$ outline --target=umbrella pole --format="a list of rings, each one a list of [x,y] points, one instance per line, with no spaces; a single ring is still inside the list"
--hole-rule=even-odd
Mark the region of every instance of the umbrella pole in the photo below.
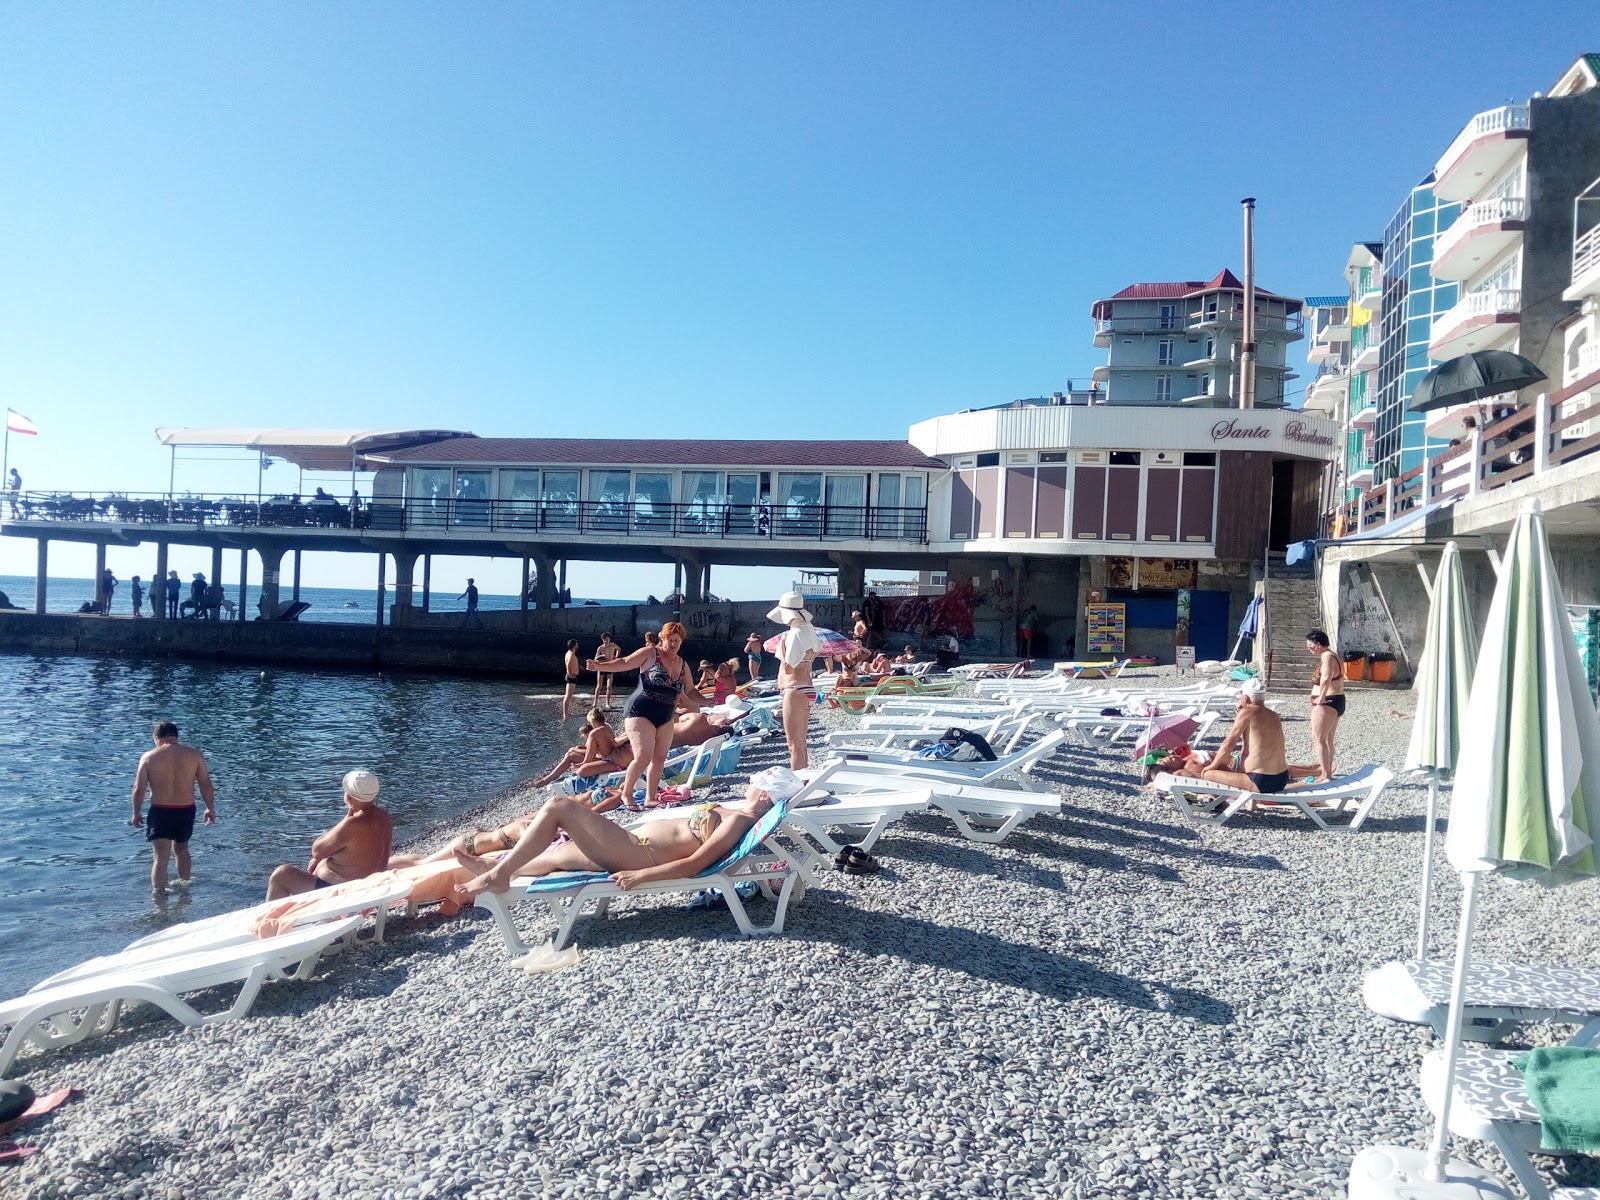
[[[1476,913],[1477,894],[1482,872],[1463,873],[1464,887],[1450,1005],[1444,1050],[1443,1089],[1434,1133],[1429,1147],[1429,1161],[1423,1175],[1428,1181],[1437,1183],[1445,1181],[1448,1154],[1449,1119],[1462,1032],[1465,992]]]
[[[1427,961],[1429,950],[1429,923],[1434,842],[1436,829],[1438,792],[1438,780],[1435,774],[1429,780],[1428,803],[1424,845],[1418,937],[1416,959],[1420,961]]]

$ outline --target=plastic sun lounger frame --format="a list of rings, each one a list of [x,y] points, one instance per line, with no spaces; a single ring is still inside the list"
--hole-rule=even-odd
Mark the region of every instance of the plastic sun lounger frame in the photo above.
[[[1466,986],[1465,1031],[1470,1041],[1496,1041],[1519,1022],[1541,1021],[1586,1024],[1600,1020],[1600,969],[1481,961],[1471,961]],[[1391,1020],[1432,1026],[1438,1036],[1445,1037],[1454,962],[1449,959],[1390,961],[1363,976],[1362,997],[1370,1010]]]
[[[909,795],[905,788],[928,790],[928,808],[950,818],[965,839],[990,844],[1003,842],[1017,826],[1036,815],[1060,815],[1061,801],[1055,793],[982,786],[953,780],[931,780],[884,772],[850,770],[847,762],[829,777],[829,789],[851,804],[850,813],[863,818],[873,811],[872,802],[879,797],[885,806]],[[806,820],[808,834],[814,821],[826,821],[827,806],[798,810],[803,815],[817,812],[823,816]],[[890,819],[897,819],[909,810],[901,810]]]
[[[309,978],[326,948],[352,932],[364,918],[354,916],[298,928],[278,937],[164,957],[129,969],[104,972],[34,990],[0,1006],[0,1026],[9,1025],[11,1030],[0,1048],[0,1074],[4,1074],[28,1040],[45,1049],[75,1044],[94,1034],[110,1033],[127,1003],[142,1002],[158,1007],[189,1028],[201,1028],[244,1017],[267,980]],[[205,1015],[181,997],[186,993],[238,983],[242,989],[230,1007]]]
[[[625,893],[605,872],[567,872],[540,877],[512,879],[512,893],[483,892],[475,903],[490,912],[509,951],[520,956],[535,948],[521,939],[510,908],[513,899],[542,899],[559,925],[549,944],[552,951],[564,950],[570,943],[574,928],[589,902],[595,902],[595,917],[604,917],[612,901],[620,896],[692,892],[710,888],[719,888],[740,931],[748,937],[782,933],[790,903],[803,888],[802,875],[810,869],[809,850],[798,853],[786,850],[776,841],[787,812],[786,803],[775,803],[727,856],[696,876],[642,884]],[[747,880],[759,882],[776,903],[773,918],[768,925],[755,926],[736,889],[736,883]]]
[[[1155,778],[1153,785],[1168,795],[1186,820],[1196,824],[1224,824],[1251,800],[1274,811],[1297,809],[1311,819],[1319,829],[1349,833],[1359,829],[1394,776],[1391,770],[1371,763],[1350,774],[1335,779],[1326,784],[1266,795],[1245,791],[1226,784],[1162,773]],[[1344,815],[1352,801],[1358,801],[1348,821],[1333,824],[1326,817]]]
[[[1066,675],[1073,680],[1086,678],[1117,679],[1130,664],[1131,659],[1124,658],[1119,660],[1109,660],[1101,662],[1068,661],[1055,663],[1052,670]]]
[[[1045,734],[1026,746],[991,761],[980,760],[963,762],[905,757],[893,752],[845,752],[844,770],[854,772],[864,771],[887,772],[909,781],[909,786],[920,787],[927,781],[992,786],[1011,780],[1023,791],[1047,791],[1046,786],[1031,778],[1031,773],[1037,765],[1055,753],[1066,740],[1066,732],[1058,729]]]

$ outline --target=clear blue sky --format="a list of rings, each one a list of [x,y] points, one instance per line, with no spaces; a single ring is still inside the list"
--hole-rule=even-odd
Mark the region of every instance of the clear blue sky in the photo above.
[[[1132,281],[1205,276],[1241,263],[1239,198],[1256,195],[1261,284],[1293,296],[1337,291],[1350,242],[1374,237],[1471,114],[1548,87],[1580,52],[1600,50],[1600,6],[1593,2],[1246,5],[1139,4],[123,5],[12,3],[0,10],[0,393],[44,431],[11,447],[29,488],[165,489],[168,459],[151,432],[158,425],[446,426],[492,435],[902,436],[915,419],[1060,388],[1102,360],[1091,341],[1089,305]],[[573,568],[579,594],[637,594],[671,584],[660,570]],[[211,491],[254,476],[253,466],[195,463],[181,470],[178,486]],[[367,584],[374,561],[330,556],[309,570],[309,583]],[[32,573],[33,542],[1,539],[0,573]],[[59,549],[51,573],[88,574],[90,555]],[[488,590],[511,590],[516,566],[476,567]],[[113,551],[119,575],[154,561]],[[754,595],[790,573],[748,577]]]

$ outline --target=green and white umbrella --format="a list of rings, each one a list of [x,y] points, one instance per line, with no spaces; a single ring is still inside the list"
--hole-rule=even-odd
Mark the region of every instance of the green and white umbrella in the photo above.
[[[1476,637],[1456,542],[1447,543],[1434,577],[1425,646],[1413,684],[1416,708],[1404,770],[1427,777],[1429,790],[1416,958],[1427,959],[1429,951],[1429,919],[1439,786],[1451,778],[1463,743],[1462,730],[1476,658]]]
[[[1462,1195],[1507,1195],[1494,1176],[1448,1156],[1446,1141],[1461,1039],[1464,998],[1480,882],[1488,872],[1552,886],[1589,878],[1598,873],[1593,835],[1600,832],[1600,727],[1553,567],[1539,503],[1531,500],[1519,515],[1505,555],[1478,656],[1463,725],[1470,734],[1458,754],[1446,849],[1451,865],[1463,875],[1464,891],[1444,1052],[1444,1091],[1430,1148],[1418,1172],[1431,1184],[1449,1180]],[[1399,1146],[1369,1147],[1352,1164],[1350,1195],[1397,1194],[1419,1154]]]

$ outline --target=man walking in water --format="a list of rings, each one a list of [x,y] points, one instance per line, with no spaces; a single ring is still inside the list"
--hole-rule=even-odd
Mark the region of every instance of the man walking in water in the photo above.
[[[178,885],[188,885],[191,873],[191,858],[188,848],[196,817],[196,787],[206,807],[204,822],[207,826],[215,821],[214,789],[202,751],[179,743],[179,728],[168,720],[154,725],[155,748],[141,756],[133,788],[131,826],[142,827],[153,849],[152,891],[165,892],[168,881],[168,862],[176,848]],[[147,790],[151,801],[147,818],[141,812]]]

